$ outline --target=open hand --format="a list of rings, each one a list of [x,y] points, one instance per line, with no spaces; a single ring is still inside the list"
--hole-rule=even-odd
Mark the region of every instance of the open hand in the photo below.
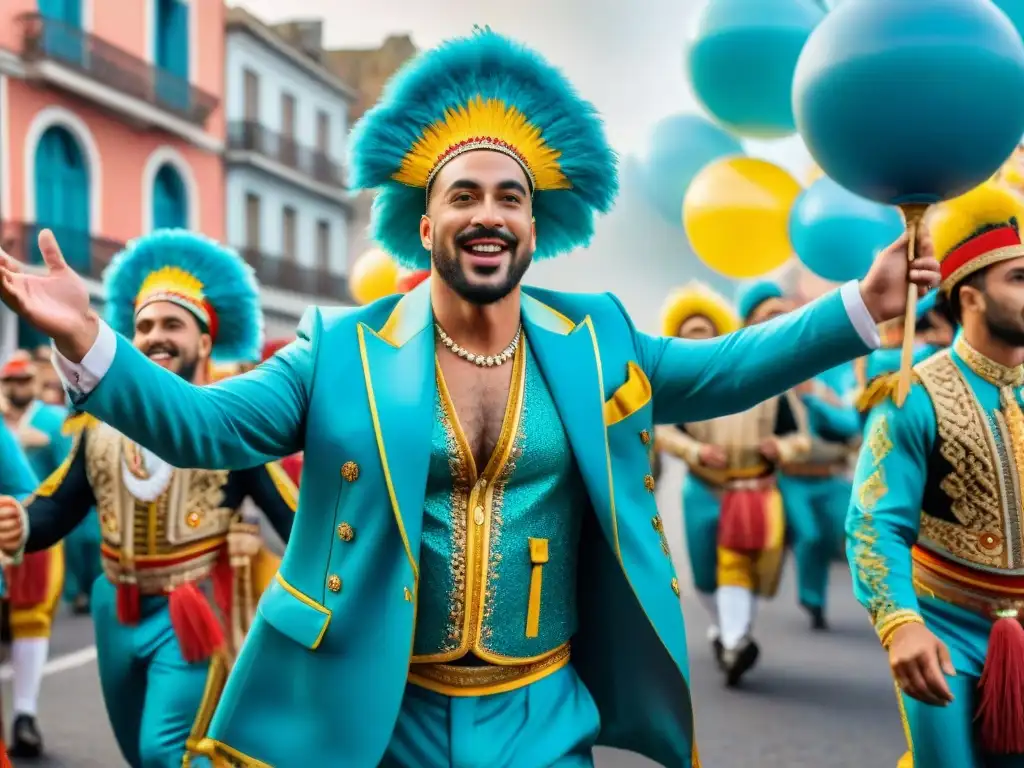
[[[42,333],[55,340],[63,355],[74,362],[79,362],[93,345],[99,329],[98,319],[90,307],[88,290],[83,280],[66,263],[53,233],[45,228],[39,235],[38,242],[46,270],[46,274],[37,274],[23,270],[23,265],[0,250],[0,298],[21,317]]]
[[[908,695],[922,702],[936,706],[944,706],[954,700],[946,679],[946,675],[952,676],[956,675],[947,647],[924,624],[915,622],[906,624],[896,629],[889,647],[889,659],[893,674],[901,690]]]
[[[935,257],[932,242],[927,228],[918,226],[915,244],[915,260],[908,263],[908,252],[909,240],[907,232],[879,254],[865,278],[861,281],[860,288],[865,304],[876,323],[881,323],[904,315],[907,303],[907,280],[917,287],[918,296],[923,296],[940,283],[939,264]]]
[[[14,498],[7,496],[0,496],[0,551],[11,556],[21,547],[24,528],[21,507]]]

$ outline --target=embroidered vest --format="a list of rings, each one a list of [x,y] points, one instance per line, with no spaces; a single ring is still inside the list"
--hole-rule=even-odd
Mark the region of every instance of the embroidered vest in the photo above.
[[[569,641],[577,626],[576,596],[577,556],[583,510],[590,508],[588,498],[557,410],[533,356],[523,344],[513,363],[512,385],[501,436],[486,470],[474,480],[473,461],[440,372],[420,553],[421,578],[413,663],[447,662],[472,654],[494,665],[516,664],[541,657]]]

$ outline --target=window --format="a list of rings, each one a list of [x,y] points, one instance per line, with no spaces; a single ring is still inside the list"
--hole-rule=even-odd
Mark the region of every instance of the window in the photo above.
[[[294,138],[295,128],[295,108],[296,104],[294,96],[286,93],[282,94],[281,109],[281,134],[288,139]]]
[[[247,193],[245,203],[246,229],[246,249],[251,251],[260,252],[261,248],[260,243],[260,224],[261,202],[259,197],[252,193]]]
[[[294,261],[296,259],[297,245],[297,212],[293,207],[287,206],[283,210],[282,235],[282,255],[285,259]]]
[[[258,75],[251,69],[246,68],[243,73],[243,79],[244,83],[243,90],[243,105],[244,121],[254,123],[259,122],[259,97],[260,83]]]
[[[317,116],[317,151],[323,155],[329,155],[331,150],[330,143],[330,118],[328,114],[322,111],[318,111]]]
[[[317,262],[318,266],[327,271],[330,265],[331,233],[330,222],[321,219],[317,224]]]

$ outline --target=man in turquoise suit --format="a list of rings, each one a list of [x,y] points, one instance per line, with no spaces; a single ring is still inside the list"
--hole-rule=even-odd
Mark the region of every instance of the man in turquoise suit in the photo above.
[[[847,521],[848,552],[857,596],[867,609],[892,667],[911,752],[900,764],[924,768],[1024,767],[1024,677],[1020,661],[1024,656],[1024,561],[1021,518],[1024,471],[1024,414],[1020,405],[1024,380],[1024,249],[1017,225],[1024,213],[1020,199],[1007,190],[989,183],[940,206],[930,223],[935,249],[942,261],[942,289],[962,330],[953,346],[915,365],[912,389],[901,408],[888,396],[896,387],[879,388],[855,475],[855,491]]]
[[[636,330],[617,298],[520,287],[531,259],[557,256],[591,240],[595,213],[610,208],[617,188],[616,162],[597,115],[556,69],[522,46],[486,29],[421,55],[401,71],[353,132],[351,171],[356,188],[377,188],[371,232],[404,267],[432,269],[431,277],[411,292],[355,309],[310,308],[294,342],[251,372],[199,389],[155,366],[91,312],[84,283],[64,263],[51,233],[41,238],[50,274],[19,273],[14,259],[1,260],[0,285],[5,301],[52,338],[72,398],[79,406],[180,466],[234,468],[305,451],[299,509],[285,555],[232,671],[202,749],[234,765],[288,767],[590,766],[595,743],[633,749],[670,768],[698,766],[677,576],[663,546],[648,456],[653,425],[705,419],[745,408],[877,345],[874,324],[904,311],[908,270],[905,238],[880,257],[869,276],[776,323],[707,342],[651,337]],[[927,243],[908,275],[921,289],[935,285],[938,270]]]
[[[28,555],[19,563],[8,568],[8,593],[12,641],[11,660],[13,675],[13,705],[14,713],[10,751],[14,757],[37,757],[43,752],[43,740],[37,720],[38,704],[44,669],[48,656],[53,620],[59,607],[65,576],[65,553],[62,545],[58,544],[46,550]],[[7,404],[4,420],[20,443],[36,477],[46,478],[61,465],[70,450],[71,440],[62,430],[67,411],[63,407],[44,403],[39,397],[39,383],[36,365],[28,351],[19,350],[0,368],[0,381]]]

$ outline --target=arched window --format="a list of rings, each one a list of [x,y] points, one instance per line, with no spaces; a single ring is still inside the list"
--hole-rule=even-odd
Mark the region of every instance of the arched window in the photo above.
[[[169,163],[164,163],[159,169],[154,179],[153,200],[153,229],[170,228],[188,228],[188,203],[186,187],[180,174],[174,166]]]

